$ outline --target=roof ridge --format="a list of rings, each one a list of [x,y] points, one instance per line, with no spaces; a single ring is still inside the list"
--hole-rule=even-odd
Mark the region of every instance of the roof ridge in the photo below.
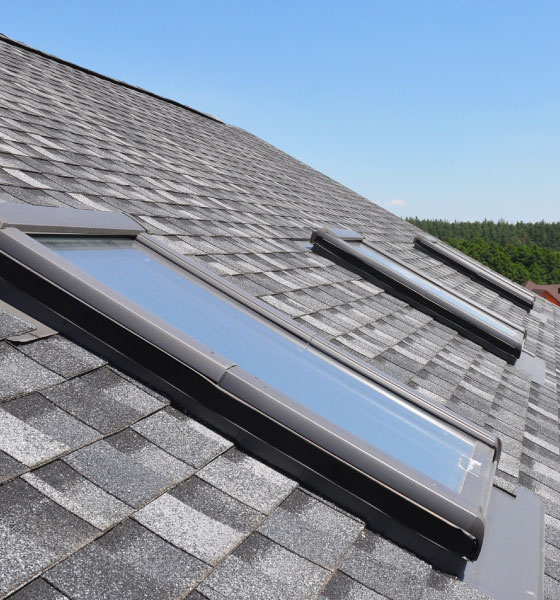
[[[188,106],[182,103],[118,79],[107,76],[77,64],[58,57],[33,47],[0,33],[0,40],[9,44],[15,46],[62,64],[96,77],[139,92],[190,111],[194,113],[221,124],[225,124],[222,120],[212,115],[203,112]]]

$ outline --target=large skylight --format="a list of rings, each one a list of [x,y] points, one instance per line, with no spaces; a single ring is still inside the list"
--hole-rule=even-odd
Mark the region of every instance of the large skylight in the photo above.
[[[431,560],[452,555],[451,562],[478,556],[484,535],[484,515],[500,450],[498,438],[351,356],[254,297],[141,233],[138,225],[120,215],[79,211],[2,205],[0,209],[0,265],[4,281],[0,280],[0,290],[19,288],[29,312],[63,330],[65,334],[113,361],[116,365],[170,395],[182,408],[232,437],[241,446],[355,512],[373,526]]]
[[[227,299],[194,281],[192,277],[133,240],[123,239],[53,237],[40,239],[42,243],[108,286],[256,376],[264,382],[354,436],[451,489],[460,491],[474,450],[474,441],[364,378],[352,373],[305,346],[295,338],[285,335]]]
[[[464,335],[512,363],[520,356],[526,332],[516,326],[505,322],[498,316],[460,296],[446,289],[394,259],[360,241],[360,236],[356,232],[352,237],[347,233],[342,237],[333,230],[320,230],[313,233],[312,239],[314,251],[361,274],[367,279],[371,279],[407,302],[427,312],[436,318],[460,331]]]

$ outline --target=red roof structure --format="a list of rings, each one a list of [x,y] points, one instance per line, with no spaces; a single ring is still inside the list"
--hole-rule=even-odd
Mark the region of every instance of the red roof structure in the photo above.
[[[560,283],[547,285],[540,285],[535,283],[529,280],[525,285],[525,287],[547,300],[560,307]]]

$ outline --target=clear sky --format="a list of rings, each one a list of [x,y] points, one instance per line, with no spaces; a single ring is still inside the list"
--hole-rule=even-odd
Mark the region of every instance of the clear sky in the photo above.
[[[383,0],[158,0],[0,0],[0,32],[73,62],[177,100],[246,129],[400,215],[464,220],[491,219],[560,221],[560,2],[533,0]]]

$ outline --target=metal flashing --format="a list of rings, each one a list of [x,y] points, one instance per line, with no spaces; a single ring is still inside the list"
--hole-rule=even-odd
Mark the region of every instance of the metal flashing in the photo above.
[[[539,321],[544,324],[548,324],[548,317],[543,313],[534,308],[530,310],[529,314],[533,317]]]
[[[71,233],[85,235],[111,236],[118,235],[127,236],[138,235],[146,230],[124,213],[101,211],[85,210],[61,207],[48,207],[6,203],[0,205],[0,230],[12,227],[27,233],[56,233],[60,235]]]
[[[543,359],[539,358],[532,354],[525,351],[523,351],[515,364],[515,367],[531,376],[531,381],[544,386],[546,371],[546,363]]]
[[[488,509],[487,518],[485,544],[476,563],[467,563],[463,579],[466,583],[487,594],[496,600],[528,599],[535,600],[542,600],[544,595],[543,575],[544,571],[544,509],[541,500],[526,489],[519,487],[516,498],[497,488],[493,488]]]

